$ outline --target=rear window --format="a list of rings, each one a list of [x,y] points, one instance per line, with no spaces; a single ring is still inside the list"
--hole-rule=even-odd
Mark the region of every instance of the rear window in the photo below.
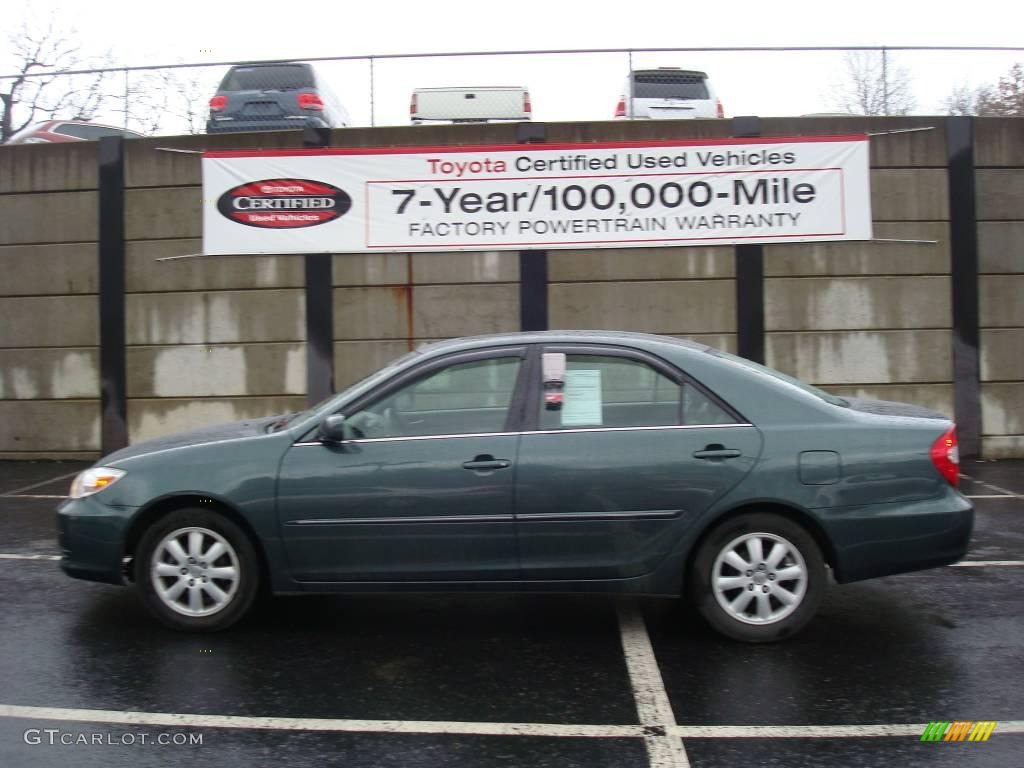
[[[220,91],[267,90],[294,90],[314,87],[313,75],[308,67],[301,65],[262,65],[258,66],[234,67],[229,71],[221,85]]]
[[[720,350],[709,348],[709,353],[721,358],[738,363],[760,374],[785,382],[821,399],[830,404],[849,408],[849,402],[842,398],[831,394],[814,386],[776,370],[749,360]]]
[[[683,72],[635,72],[633,76],[633,98],[667,98],[705,100],[709,98],[705,75],[701,73]]]

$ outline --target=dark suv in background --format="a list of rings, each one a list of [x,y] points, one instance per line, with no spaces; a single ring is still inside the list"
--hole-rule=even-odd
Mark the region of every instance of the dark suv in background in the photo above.
[[[209,100],[210,112],[207,124],[207,133],[215,133],[299,129],[307,126],[332,128],[345,127],[352,123],[347,111],[324,81],[309,64],[298,62],[235,65],[227,72],[215,95]]]

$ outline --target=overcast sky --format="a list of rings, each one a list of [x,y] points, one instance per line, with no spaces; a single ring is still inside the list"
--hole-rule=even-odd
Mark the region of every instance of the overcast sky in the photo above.
[[[693,3],[634,0],[617,3],[541,0],[495,3],[461,0],[354,2],[270,2],[263,0],[148,2],[121,0],[14,0],[0,22],[5,38],[27,17],[45,20],[52,9],[60,21],[77,29],[84,49],[96,53],[112,50],[120,64],[139,64],[397,53],[498,50],[769,45],[1024,45],[1024,4],[1005,0],[915,3],[867,0],[845,5],[815,1]],[[535,120],[610,119],[629,67],[625,55],[593,55],[577,57],[511,57],[381,61],[375,64],[375,123],[407,123],[409,94],[414,87],[457,85],[524,85],[532,92]],[[634,54],[634,67],[671,66],[707,70],[729,114],[779,115],[837,111],[832,95],[844,69],[842,54],[792,53]],[[919,114],[936,114],[953,86],[993,82],[1024,53],[907,53],[895,55],[895,63],[909,71]],[[361,62],[318,65],[347,105],[357,124],[370,124],[368,65]],[[224,70],[218,67],[202,75],[215,85]],[[5,45],[0,53],[6,74],[11,65]]]

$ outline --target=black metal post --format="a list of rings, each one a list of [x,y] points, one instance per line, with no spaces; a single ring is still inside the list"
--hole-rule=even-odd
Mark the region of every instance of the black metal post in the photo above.
[[[948,167],[951,254],[953,374],[954,408],[961,454],[965,456],[978,456],[981,450],[980,365],[979,361],[980,323],[978,286],[979,282],[974,145],[974,119],[966,115],[947,118],[946,127]]]
[[[98,143],[99,231],[99,342],[101,409],[101,449],[104,455],[128,445],[126,394],[125,250],[125,206],[123,137],[101,137]]]
[[[333,301],[333,266],[331,254],[318,253],[304,255],[307,355],[307,404],[314,405],[334,392]],[[325,128],[316,129],[308,127],[304,131],[303,142],[305,147],[328,147],[330,142],[330,130]]]
[[[548,255],[546,250],[524,250],[519,252],[520,281],[519,286],[520,312],[520,328],[524,331],[549,330],[548,303]],[[517,127],[517,143],[544,143],[546,139],[545,124],[529,123],[519,123]]]
[[[737,339],[737,352],[741,356],[759,363],[765,363],[764,281],[763,248],[762,244],[742,244],[734,247],[735,257],[735,292]],[[732,131],[735,137],[757,137],[761,135],[759,118],[755,116],[741,116],[732,119]]]

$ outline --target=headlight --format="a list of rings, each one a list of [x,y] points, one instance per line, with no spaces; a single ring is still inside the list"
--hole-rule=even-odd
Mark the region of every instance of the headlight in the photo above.
[[[126,474],[124,470],[105,467],[95,467],[87,470],[77,475],[71,484],[70,497],[76,499],[91,495],[100,491],[115,483]]]

